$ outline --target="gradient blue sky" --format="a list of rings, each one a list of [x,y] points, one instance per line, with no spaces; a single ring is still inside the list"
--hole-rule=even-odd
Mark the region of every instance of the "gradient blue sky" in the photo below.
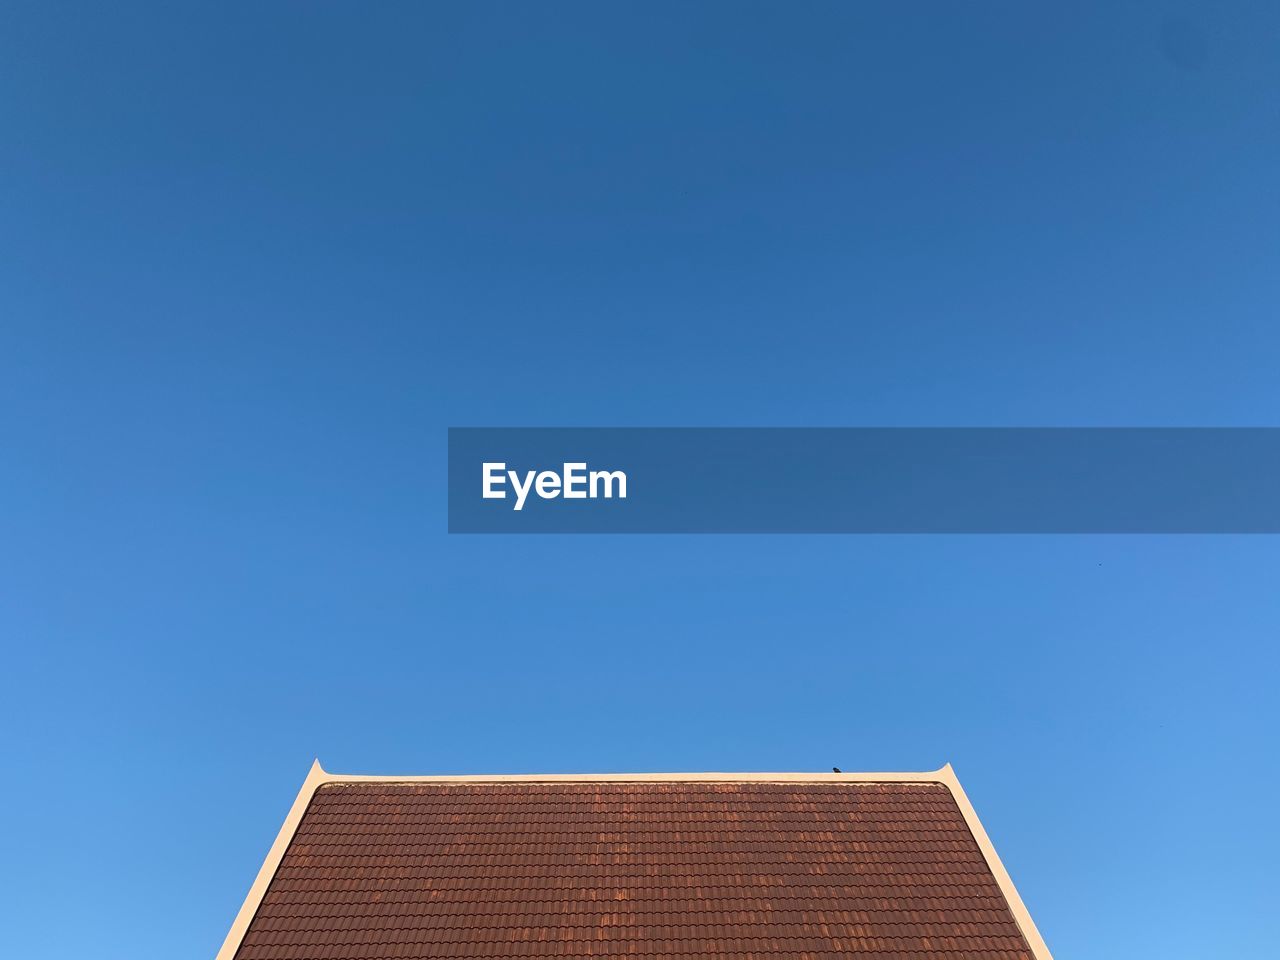
[[[1173,960],[1267,955],[1280,937],[1275,901],[1280,541],[1265,537],[749,537],[451,538],[445,534],[445,427],[453,425],[1276,425],[1280,418],[1280,10],[1274,3],[936,4],[376,4],[6,4],[0,15],[0,763],[0,894],[9,954],[29,958],[212,956],[314,756],[341,772],[928,769],[952,760],[1057,956]]]

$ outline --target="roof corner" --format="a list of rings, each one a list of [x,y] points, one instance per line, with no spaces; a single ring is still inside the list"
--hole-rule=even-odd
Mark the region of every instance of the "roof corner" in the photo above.
[[[319,759],[315,759],[252,885],[245,898],[223,943],[216,956],[216,960],[233,960],[273,877],[288,848],[317,788],[332,777],[319,764]]]
[[[976,813],[950,763],[946,763],[937,773],[950,791],[993,875],[1022,933],[1036,960],[1054,960],[1046,944]]]

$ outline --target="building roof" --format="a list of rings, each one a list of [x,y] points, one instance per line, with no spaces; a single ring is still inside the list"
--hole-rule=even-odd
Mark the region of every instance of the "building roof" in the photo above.
[[[914,960],[1052,960],[950,767],[928,774],[713,774],[398,778],[327,775],[316,763],[219,954],[217,960],[377,960],[439,958],[611,957]]]

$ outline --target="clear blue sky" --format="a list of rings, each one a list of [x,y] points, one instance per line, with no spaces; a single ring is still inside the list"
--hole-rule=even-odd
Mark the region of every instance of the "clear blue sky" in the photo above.
[[[1280,7],[1259,3],[1098,4],[1069,10],[1022,4],[376,4],[7,4],[0,16],[0,792],[0,893],[9,955],[29,958],[212,956],[314,756],[337,772],[928,769],[952,760],[1057,956],[1165,960],[1267,955],[1280,937],[1275,901],[1280,541],[1266,537],[749,537],[451,538],[443,532],[447,425],[1269,425],[1280,423]]]

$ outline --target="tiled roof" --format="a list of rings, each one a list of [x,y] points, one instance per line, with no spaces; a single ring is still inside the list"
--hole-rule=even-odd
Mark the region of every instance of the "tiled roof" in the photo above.
[[[318,785],[239,946],[236,960],[377,960],[439,958],[629,957],[668,958],[927,960],[1035,960],[995,876],[947,785],[927,782],[711,782],[670,780],[622,782],[329,782]]]

